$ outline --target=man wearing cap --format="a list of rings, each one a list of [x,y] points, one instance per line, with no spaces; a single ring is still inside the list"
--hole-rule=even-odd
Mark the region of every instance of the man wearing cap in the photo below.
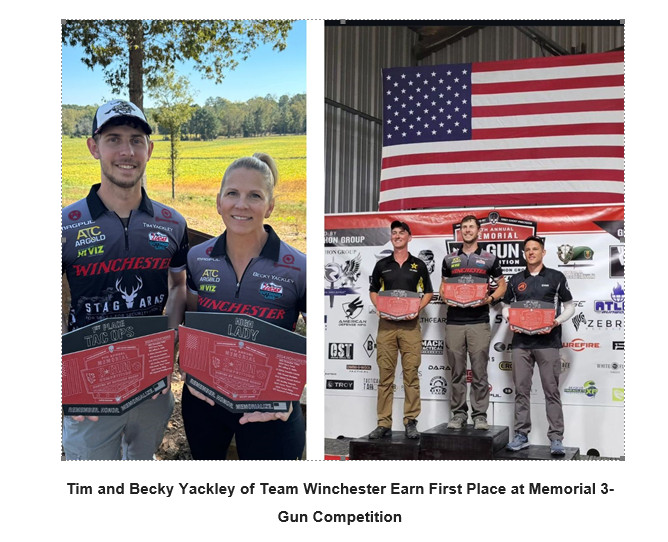
[[[404,422],[406,437],[413,439],[420,437],[416,427],[421,407],[418,371],[421,360],[422,341],[418,314],[432,299],[433,290],[427,267],[423,260],[410,254],[407,247],[411,239],[410,227],[404,222],[396,220],[391,223],[391,241],[393,248],[393,254],[379,260],[374,267],[370,282],[370,299],[377,309],[378,293],[383,290],[405,290],[413,292],[423,292],[418,311],[402,320],[391,320],[380,314],[377,338],[377,361],[379,369],[379,380],[377,400],[378,425],[368,436],[372,439],[378,439],[390,433],[392,425],[393,388],[397,363],[397,354],[401,355],[405,396],[404,403]]]
[[[550,441],[551,455],[565,455],[563,444],[564,422],[559,389],[559,379],[561,371],[561,363],[559,351],[561,344],[561,324],[569,319],[574,313],[574,306],[566,278],[561,272],[544,266],[543,259],[546,253],[543,238],[531,236],[524,241],[524,251],[527,267],[510,278],[504,300],[503,315],[508,319],[511,302],[531,300],[547,302],[555,306],[555,318],[550,329],[533,335],[524,333],[511,325],[511,329],[514,333],[512,341],[512,374],[515,387],[514,439],[506,446],[508,450],[517,451],[529,446],[528,435],[531,429],[530,408],[530,395],[534,364],[538,366],[545,399],[546,412],[549,426],[547,435]],[[564,312],[560,310],[563,302]]]
[[[182,320],[186,302],[185,271],[188,242],[186,222],[175,210],[149,199],[140,183],[153,150],[153,143],[149,137],[151,129],[142,111],[130,102],[115,100],[100,106],[95,115],[91,137],[86,142],[91,155],[100,162],[101,182],[92,186],[87,197],[64,208],[62,212],[62,273],[72,296],[66,319],[63,315],[63,333],[109,317],[149,316],[167,314],[170,327],[176,328]],[[151,459],[161,442],[175,402],[169,386],[164,391],[120,416],[66,416],[63,421],[63,445],[67,460]]]
[[[470,275],[494,279],[497,285],[496,290],[490,291],[486,297],[473,306],[461,307],[449,303],[446,319],[445,341],[447,357],[452,373],[450,404],[452,416],[448,424],[449,429],[460,429],[466,426],[468,418],[467,391],[467,353],[470,360],[472,375],[471,395],[470,399],[474,429],[488,430],[487,413],[489,402],[489,387],[487,375],[487,367],[491,334],[489,318],[489,306],[500,300],[505,293],[506,285],[498,257],[482,249],[478,244],[480,222],[474,215],[467,215],[460,222],[462,247],[443,257],[440,297],[444,299],[445,278]]]

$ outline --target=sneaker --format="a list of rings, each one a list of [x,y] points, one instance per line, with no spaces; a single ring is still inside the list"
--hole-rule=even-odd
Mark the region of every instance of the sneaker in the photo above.
[[[520,433],[516,433],[514,437],[513,441],[512,441],[506,445],[506,449],[510,451],[518,451],[525,448],[529,447],[528,437]]]
[[[551,455],[554,455],[561,456],[565,455],[565,449],[563,445],[561,440],[552,440],[551,443],[550,447],[550,451]]]
[[[419,433],[416,428],[417,420],[411,419],[406,423],[405,428],[405,433],[407,438],[411,439],[415,439],[419,438]]]
[[[377,426],[368,436],[369,439],[379,439],[385,436],[392,431],[391,430],[391,429],[387,427],[381,426]]]
[[[465,415],[457,414],[451,418],[447,425],[447,428],[452,429],[460,429],[466,425],[467,419]]]
[[[488,430],[489,428],[488,422],[484,416],[478,416],[474,418],[474,429],[479,430]]]

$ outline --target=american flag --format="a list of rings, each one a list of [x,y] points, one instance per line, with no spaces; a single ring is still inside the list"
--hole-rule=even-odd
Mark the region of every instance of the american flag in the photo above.
[[[624,51],[617,52],[508,61],[383,69],[384,112],[382,165],[379,210],[386,211],[425,208],[610,203],[624,203]]]

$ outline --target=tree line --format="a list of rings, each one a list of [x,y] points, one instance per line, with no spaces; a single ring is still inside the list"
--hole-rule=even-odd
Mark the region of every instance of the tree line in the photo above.
[[[302,134],[306,132],[306,94],[297,94],[292,96],[284,95],[277,99],[272,95],[251,98],[245,102],[235,102],[219,97],[207,99],[204,106],[193,105],[190,120],[182,125],[181,134],[184,139],[212,140],[221,137],[254,137],[272,134]],[[61,121],[62,135],[73,137],[90,136],[93,119],[97,106],[62,105],[62,114]],[[145,108],[145,114],[155,133],[163,136],[170,133],[169,127],[160,125],[157,109]]]

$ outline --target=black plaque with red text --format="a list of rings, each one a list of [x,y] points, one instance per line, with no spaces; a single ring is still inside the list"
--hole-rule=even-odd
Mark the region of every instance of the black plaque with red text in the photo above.
[[[444,300],[448,303],[460,307],[469,307],[478,304],[487,297],[489,290],[488,279],[485,277],[480,277],[472,275],[462,275],[455,277],[449,277],[445,278],[444,287]]]
[[[531,335],[549,332],[552,328],[555,317],[555,309],[552,303],[534,300],[526,300],[512,303],[509,310],[508,318],[510,325],[523,333]]]
[[[232,412],[241,413],[260,411],[284,412],[289,410],[290,402],[300,399],[306,380],[306,338],[300,335],[253,317],[235,314],[187,312],[184,326],[179,330],[180,346],[179,365],[186,374],[186,383],[218,404]]]
[[[64,414],[70,416],[83,415],[92,416],[124,414],[147,399],[167,388],[169,376],[173,370],[175,331],[167,329],[167,316],[150,316],[146,317],[125,317],[104,319],[66,334],[62,336],[62,402]]]

